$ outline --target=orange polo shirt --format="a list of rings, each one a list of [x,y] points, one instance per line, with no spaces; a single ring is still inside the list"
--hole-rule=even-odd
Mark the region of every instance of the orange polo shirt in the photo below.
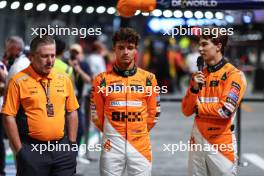
[[[21,137],[28,135],[32,138],[43,141],[56,140],[60,139],[64,136],[65,120],[65,111],[70,112],[74,111],[79,108],[79,105],[76,98],[71,80],[67,75],[57,72],[53,69],[50,74],[46,77],[42,77],[35,72],[31,65],[29,67],[22,71],[14,75],[10,80],[8,85],[2,110],[2,113],[11,116],[16,117],[19,132]],[[41,80],[47,83],[50,82],[50,101],[53,105],[54,112],[54,116],[50,117],[47,114],[46,103],[47,105],[47,98],[44,89],[41,84]]]

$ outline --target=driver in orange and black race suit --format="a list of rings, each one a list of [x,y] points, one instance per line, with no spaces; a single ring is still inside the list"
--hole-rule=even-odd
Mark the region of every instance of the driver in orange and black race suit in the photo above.
[[[113,50],[116,56],[116,63],[111,71],[100,73],[95,79],[93,85],[91,105],[91,118],[94,123],[103,133],[103,148],[100,161],[100,174],[103,176],[122,176],[126,167],[128,175],[147,176],[151,176],[151,146],[149,132],[157,122],[160,112],[160,100],[158,91],[153,89],[157,88],[157,82],[154,74],[141,69],[135,66],[135,57],[137,53],[137,48],[140,37],[132,28],[122,28],[113,35]]]
[[[222,176],[237,175],[237,152],[236,141],[234,131],[234,127],[232,124],[236,111],[245,92],[246,88],[246,82],[244,74],[227,61],[223,56],[225,47],[229,36],[218,33],[220,34],[216,37],[212,35],[201,35],[199,45],[200,43],[199,51],[207,66],[206,68],[193,74],[191,82],[186,94],[182,102],[182,110],[185,116],[189,116],[196,113],[191,138],[191,150],[189,154],[189,176],[203,176],[211,175],[218,176]],[[195,149],[194,144],[200,144],[204,147],[209,146],[210,150],[204,148],[201,150]],[[203,85],[199,89],[199,83]]]

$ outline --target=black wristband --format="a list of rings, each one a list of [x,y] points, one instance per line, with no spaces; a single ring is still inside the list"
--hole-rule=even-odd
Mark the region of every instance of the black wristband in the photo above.
[[[197,94],[199,93],[199,89],[197,90],[192,87],[191,86],[190,90],[192,93]]]

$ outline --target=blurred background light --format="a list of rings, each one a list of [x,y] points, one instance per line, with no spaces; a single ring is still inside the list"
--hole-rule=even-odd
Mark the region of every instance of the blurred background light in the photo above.
[[[183,15],[182,11],[178,10],[175,10],[173,14],[175,18],[181,18]]]
[[[59,6],[56,4],[52,4],[50,5],[48,10],[51,12],[54,12],[58,10]]]
[[[61,8],[61,12],[64,13],[66,13],[70,11],[71,10],[71,6],[69,5],[63,5]]]
[[[14,10],[18,8],[19,8],[20,4],[20,2],[18,1],[16,1],[12,3],[10,7],[10,8]]]
[[[106,10],[107,9],[103,6],[99,6],[98,8],[97,6],[96,12],[99,14],[101,14],[105,12]]]
[[[199,18],[197,19],[203,18],[203,13],[200,11],[196,11],[194,14],[195,18]]]
[[[169,18],[173,16],[173,14],[171,10],[164,10],[163,12],[163,16],[167,18]]]
[[[156,17],[160,17],[162,15],[162,11],[158,9],[156,9],[152,11],[152,15]]]
[[[73,7],[72,12],[76,14],[80,13],[82,10],[83,9],[82,6],[78,5],[77,5]]]
[[[205,18],[210,19],[214,18],[213,17],[213,13],[209,11],[206,11],[205,14]]]
[[[7,4],[7,1],[0,1],[0,9],[5,8]]]
[[[224,19],[224,14],[221,12],[216,12],[215,15],[216,18],[222,20],[220,19]]]
[[[86,13],[90,14],[94,12],[94,7],[91,6],[87,7],[86,12]]]
[[[184,12],[184,17],[187,18],[192,18],[193,17],[193,13],[190,11],[188,10]]]
[[[26,10],[27,11],[32,9],[33,7],[33,3],[31,2],[29,2],[24,5],[24,10]]]
[[[107,9],[107,13],[111,15],[111,14],[115,14],[116,13],[116,9],[114,7],[110,7]]]
[[[45,3],[41,3],[37,5],[36,10],[38,11],[42,11],[46,8],[46,4]]]

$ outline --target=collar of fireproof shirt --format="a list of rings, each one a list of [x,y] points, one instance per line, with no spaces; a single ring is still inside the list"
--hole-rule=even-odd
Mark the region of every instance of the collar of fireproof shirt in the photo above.
[[[137,71],[137,68],[134,64],[134,67],[132,69],[128,70],[123,70],[119,69],[115,64],[113,67],[113,71],[117,74],[123,77],[126,77],[135,75]]]
[[[223,57],[221,60],[221,61],[216,64],[217,65],[211,66],[207,66],[207,69],[209,73],[214,72],[215,72],[223,67],[227,62]]]

